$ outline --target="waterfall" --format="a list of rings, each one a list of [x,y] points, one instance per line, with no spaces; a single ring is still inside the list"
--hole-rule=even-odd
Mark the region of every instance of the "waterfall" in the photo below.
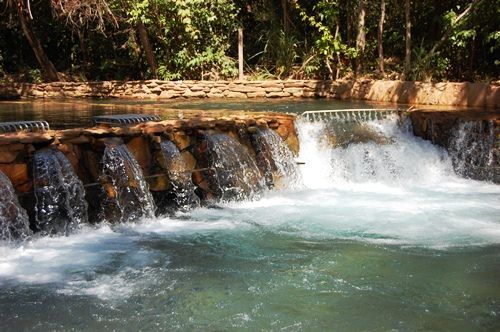
[[[29,227],[29,219],[25,210],[21,207],[11,182],[7,176],[0,172],[0,240],[11,240],[28,237],[32,233]]]
[[[138,163],[128,149],[123,143],[118,145],[106,146],[102,160],[102,172],[100,177],[100,181],[104,189],[104,197],[102,201],[102,217],[109,222],[120,222],[133,221],[142,218],[152,218],[155,214],[155,205],[142,171]]]
[[[191,172],[188,168],[185,161],[176,145],[171,140],[162,140],[160,144],[160,153],[157,159],[163,170],[166,171],[171,185],[171,190],[176,208],[184,210],[197,206],[201,203],[195,193],[195,187],[191,179]]]
[[[482,180],[486,180],[500,183],[500,168],[498,151],[500,151],[500,141],[495,133],[493,120],[488,121],[458,121],[454,127],[452,135],[448,144],[448,151],[451,157],[453,164],[456,173],[464,177]]]
[[[87,211],[87,204],[84,198],[85,191],[82,183],[75,174],[72,166],[63,153],[55,149],[44,149],[35,152],[33,159],[33,169],[34,191],[36,199],[35,212],[36,216],[37,226],[41,231],[48,234],[60,233],[67,233],[71,228],[75,228],[81,223],[88,222]]]
[[[300,158],[307,164],[302,168],[305,185],[311,188],[322,188],[349,183],[384,183],[392,185],[415,183],[430,183],[454,174],[450,159],[445,149],[435,146],[429,142],[414,136],[408,126],[400,123],[396,117],[383,120],[366,122],[362,131],[355,127],[342,127],[346,132],[339,132],[340,128],[332,127],[329,122],[298,122],[297,126],[301,140],[301,153]],[[331,140],[328,136],[333,131],[334,135],[342,135],[346,138],[351,137],[351,140],[343,139],[342,144],[337,144],[336,140]]]
[[[277,189],[290,188],[296,188],[301,186],[302,182],[299,169],[296,164],[293,154],[280,136],[274,131],[270,129],[265,129],[259,128],[252,136],[251,140],[256,152],[257,163],[265,178],[268,187]]]
[[[191,149],[197,161],[197,168],[202,170],[193,173],[194,178],[199,177],[197,183],[206,197],[204,198],[226,201],[257,197],[265,185],[259,170],[255,162],[249,153],[246,147],[236,140],[225,134],[205,134],[199,140]]]

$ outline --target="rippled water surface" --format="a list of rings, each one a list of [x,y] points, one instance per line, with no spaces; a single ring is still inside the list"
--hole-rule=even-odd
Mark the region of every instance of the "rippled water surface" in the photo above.
[[[302,185],[298,189],[268,192],[259,200],[224,204],[217,208],[202,208],[168,217],[112,226],[86,227],[67,237],[40,238],[18,245],[0,243],[0,330],[36,329],[41,330],[241,330],[335,330],[444,330],[463,331],[500,329],[500,185],[462,179],[453,174],[449,156],[442,150],[412,136],[394,120],[370,123],[369,129],[387,138],[383,143],[366,142],[334,147],[325,142],[324,126],[320,124],[298,124],[301,137]]]

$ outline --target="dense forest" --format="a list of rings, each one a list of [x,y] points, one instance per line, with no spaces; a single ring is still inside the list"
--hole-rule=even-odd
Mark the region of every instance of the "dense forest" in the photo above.
[[[0,0],[0,81],[13,80],[31,82],[66,80],[152,79],[157,78],[166,80],[199,79],[211,80],[238,78],[238,29],[243,28],[245,73],[247,79],[302,78],[336,79],[350,77],[365,77],[433,81],[483,81],[499,80],[500,0],[285,0],[5,0]]]

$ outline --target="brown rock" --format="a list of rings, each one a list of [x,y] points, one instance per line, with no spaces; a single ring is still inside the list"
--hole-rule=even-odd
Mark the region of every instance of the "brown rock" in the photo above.
[[[186,169],[191,170],[192,170],[195,168],[196,164],[196,160],[190,152],[186,151],[183,151],[182,150],[181,155],[184,160],[186,167]]]
[[[253,126],[251,126],[247,128],[248,133],[249,133],[253,134],[257,132],[258,128],[257,130],[257,127]]]
[[[283,91],[291,94],[300,93],[304,92],[302,88],[284,88]]]
[[[210,98],[224,98],[224,95],[221,93],[215,93],[209,92],[208,94],[207,92],[207,97]]]
[[[60,141],[64,143],[79,144],[83,144],[90,143],[91,139],[90,141],[89,137],[85,136],[81,135],[83,136],[81,136],[71,139],[63,141]]]
[[[262,98],[266,97],[266,92],[264,91],[259,91],[257,92],[247,93],[248,98]]]
[[[288,138],[285,141],[285,142],[288,146],[292,152],[295,156],[298,156],[300,149],[300,144],[298,138],[295,134],[289,134]]]
[[[172,136],[172,140],[180,150],[182,150],[186,148],[191,144],[191,140],[189,136],[183,131],[176,131],[178,132],[174,132]]]
[[[165,92],[165,90],[161,92],[159,96],[160,99],[168,99],[177,98],[181,96],[181,93],[177,92],[178,91],[166,90]],[[182,91],[184,91],[183,89]]]
[[[67,140],[72,139],[81,135],[83,131],[81,128],[77,128],[73,129],[68,129],[59,131],[56,136],[60,140]]]
[[[149,123],[145,125],[144,125],[142,129],[142,133],[147,134],[160,134],[166,131],[166,127],[163,124],[159,123]]]
[[[280,125],[276,130],[276,131],[280,137],[281,136],[285,141],[287,139],[289,134],[289,130],[286,125]]]
[[[290,93],[286,92],[268,92],[270,93],[266,93],[266,97],[269,98],[278,98],[289,97],[290,95]],[[267,92],[267,89],[266,90]]]
[[[276,88],[280,89],[280,91],[284,88],[284,84],[280,81],[262,81],[258,84],[262,87],[267,89],[266,90],[269,88]]]
[[[32,186],[32,182],[30,180],[28,172],[28,167],[26,163],[13,163],[9,164],[0,164],[0,169],[11,181],[13,186],[17,191],[25,193],[31,191]]]
[[[15,161],[20,151],[21,151],[25,148],[23,144],[12,144],[8,145],[0,146],[0,163],[11,163]]]
[[[148,173],[152,162],[152,158],[148,138],[141,136],[135,137],[128,141],[126,144],[131,153],[132,153],[144,172]]]
[[[241,85],[236,85],[236,86],[230,89],[230,91],[235,92],[250,93],[254,93],[258,92],[263,91],[263,89],[258,87]]]
[[[218,88],[214,87],[213,86],[210,90],[210,93],[213,94],[221,94],[223,91]]]
[[[188,89],[188,90],[183,93],[182,96],[188,98],[202,98],[206,97],[206,93],[203,91],[192,91]]]
[[[148,186],[151,191],[164,191],[169,189],[171,185],[171,184],[167,175],[165,174],[158,174],[154,176],[147,179]]]
[[[266,96],[271,93],[281,93],[283,92],[283,88],[275,87],[267,87],[265,88]]]
[[[225,97],[230,98],[240,98],[244,99],[248,97],[247,96],[245,93],[230,91],[225,91],[224,94]]]

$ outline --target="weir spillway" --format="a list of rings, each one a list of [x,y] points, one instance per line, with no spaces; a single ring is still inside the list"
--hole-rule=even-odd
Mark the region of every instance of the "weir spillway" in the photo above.
[[[112,223],[130,221],[207,204],[258,196],[265,189],[283,185],[283,173],[278,166],[283,162],[274,159],[283,157],[274,151],[285,151],[291,165],[299,150],[297,133],[294,125],[295,115],[260,113],[244,114],[236,113],[227,116],[211,117],[198,115],[188,119],[164,120],[156,116],[120,116],[98,117],[94,119],[94,127],[59,130],[50,130],[49,126],[9,124],[4,127],[11,132],[0,134],[0,169],[3,197],[0,206],[5,212],[0,217],[1,238],[16,238],[38,231],[44,234],[66,233],[80,224],[105,220]]]
[[[103,221],[112,223],[132,221],[178,211],[186,211],[199,206],[238,200],[259,198],[263,191],[270,189],[292,189],[300,187],[302,179],[295,159],[299,152],[299,134],[296,124],[302,121],[321,123],[323,140],[329,145],[338,148],[338,168],[358,166],[349,164],[349,155],[342,155],[342,149],[353,143],[373,142],[377,144],[391,144],[391,139],[367,128],[364,123],[383,120],[391,117],[397,118],[401,126],[410,126],[414,134],[446,149],[450,155],[456,173],[464,177],[500,183],[499,160],[499,119],[496,113],[425,112],[421,111],[406,112],[387,109],[349,109],[304,112],[301,116],[279,113],[237,113],[211,117],[204,112],[186,119],[164,120],[157,116],[113,116],[95,117],[93,127],[51,131],[47,123],[9,123],[3,127],[7,132],[0,135],[0,190],[3,194],[0,203],[0,235],[2,239],[24,238],[34,233],[49,234],[65,234],[85,223]],[[370,162],[370,151],[365,151],[365,162],[370,166],[369,177],[380,166],[379,172],[390,171],[390,163],[377,166],[375,161]]]

